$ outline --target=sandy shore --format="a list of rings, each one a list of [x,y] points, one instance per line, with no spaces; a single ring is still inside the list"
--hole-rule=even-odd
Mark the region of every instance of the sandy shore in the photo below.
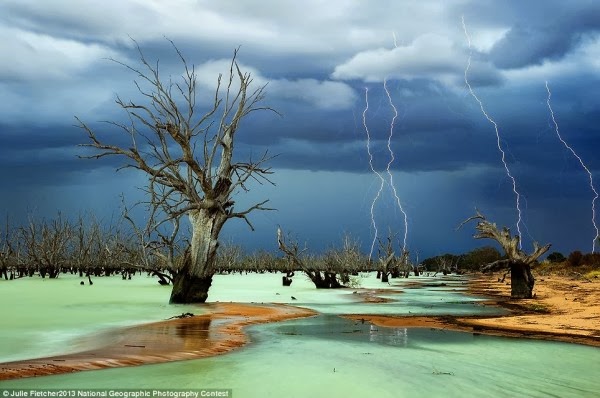
[[[474,277],[470,284],[470,291],[474,294],[486,295],[512,311],[512,315],[498,318],[460,319],[458,321],[468,325],[479,326],[487,329],[508,330],[528,334],[547,335],[547,338],[591,345],[600,346],[600,279],[585,280],[559,276],[537,276],[534,291],[535,299],[525,300],[510,300],[510,281],[498,282],[500,275]]]
[[[600,280],[577,280],[566,277],[552,276],[537,276],[534,290],[535,298],[528,300],[510,300],[510,278],[503,282],[498,281],[503,275],[479,275],[469,278],[469,293],[480,296],[486,296],[491,300],[485,305],[496,305],[509,309],[510,315],[489,317],[457,317],[451,316],[429,317],[411,317],[377,316],[365,314],[350,315],[346,317],[362,322],[367,321],[382,327],[427,327],[503,336],[533,338],[583,344],[600,347]]]
[[[255,324],[278,321],[315,315],[314,311],[283,305],[256,305],[229,303],[204,304],[210,313],[187,318],[168,320],[127,328],[116,334],[91,336],[90,339],[106,341],[106,346],[83,352],[35,359],[10,362],[0,364],[0,380],[59,374],[80,371],[166,362],[212,356],[225,353],[245,344],[248,340],[242,329],[246,326]]]

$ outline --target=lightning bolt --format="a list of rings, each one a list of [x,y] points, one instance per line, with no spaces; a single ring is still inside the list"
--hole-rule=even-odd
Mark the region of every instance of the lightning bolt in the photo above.
[[[518,215],[516,226],[520,239],[522,235],[520,227],[522,220],[522,215],[520,205],[520,194],[517,189],[516,181],[510,170],[506,161],[506,156],[501,144],[501,139],[497,123],[489,116],[484,107],[482,102],[474,92],[468,80],[468,74],[471,64],[472,51],[471,40],[466,27],[464,16],[462,16],[462,25],[468,43],[469,55],[467,65],[464,74],[464,80],[472,97],[477,101],[484,116],[493,126],[496,134],[498,151],[501,153],[501,159],[507,175],[512,182],[512,188],[516,198],[516,208]],[[522,238],[519,241],[519,247],[522,248]]]
[[[398,112],[397,109],[393,103],[390,93],[387,87],[387,79],[384,79],[383,84],[384,89],[389,101],[390,106],[393,109],[394,115],[390,124],[390,129],[388,138],[387,143],[387,147],[390,154],[390,159],[387,164],[386,171],[389,177],[389,183],[392,190],[398,206],[404,218],[404,227],[405,227],[403,243],[403,252],[405,252],[407,244],[408,229],[407,214],[403,208],[395,186],[393,180],[393,176],[390,170],[391,166],[395,160],[394,154],[391,148],[391,141],[393,136],[393,132],[395,125],[395,121],[398,116]],[[395,34],[394,37],[395,40]]]
[[[372,202],[370,209],[371,219],[372,225],[375,232],[373,240],[371,246],[369,254],[369,260],[371,260],[372,255],[378,235],[378,231],[377,226],[375,220],[374,211],[375,205],[381,194],[385,181],[382,175],[377,171],[375,169],[373,165],[373,155],[371,151],[370,142],[370,132],[366,120],[366,115],[369,108],[368,93],[368,88],[365,88],[365,108],[362,115],[363,117],[363,124],[367,137],[367,150],[369,158],[369,164],[372,171],[380,180],[380,186],[378,191]]]
[[[595,221],[596,216],[595,205],[595,201],[598,199],[599,195],[594,186],[592,173],[584,163],[582,159],[575,151],[563,138],[560,133],[559,127],[554,114],[551,104],[551,93],[548,82],[547,80],[545,83],[548,95],[547,99],[547,103],[555,129],[557,136],[562,143],[573,155],[578,160],[582,167],[587,173],[589,177],[589,181],[590,187],[594,194],[594,197],[592,201],[592,223],[594,227],[596,233],[592,242],[592,252],[595,252],[595,247],[596,241],[600,235],[599,229]]]

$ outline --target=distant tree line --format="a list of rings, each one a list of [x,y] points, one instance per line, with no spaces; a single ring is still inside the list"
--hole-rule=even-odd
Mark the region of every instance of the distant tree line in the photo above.
[[[566,257],[562,253],[558,252],[553,252],[548,255],[546,259],[549,263],[556,264],[561,264],[570,267],[579,267],[583,266],[600,267],[600,253],[595,252],[593,253],[584,253],[577,250],[572,252]]]
[[[181,232],[179,223],[174,223],[171,229],[150,228],[137,226],[125,207],[122,217],[115,222],[103,223],[91,214],[81,214],[73,221],[59,213],[51,219],[30,217],[25,225],[13,226],[8,216],[0,229],[0,277],[7,280],[28,277],[57,278],[62,274],[76,274],[82,277],[95,277],[119,274],[125,279],[129,279],[137,273],[145,273],[158,277],[160,284],[171,284],[180,270],[187,254],[187,232]],[[245,254],[243,248],[231,242],[223,242],[219,251],[215,267],[216,274],[282,272],[289,278],[297,270],[288,258],[263,250]],[[331,248],[322,255],[302,253],[303,261],[309,269],[343,275],[341,282],[348,282],[348,275],[369,271],[374,268],[359,251],[357,243],[347,238],[342,248]]]
[[[160,284],[171,284],[181,267],[186,255],[186,232],[181,232],[178,223],[173,230],[138,228],[125,208],[121,218],[114,222],[104,223],[90,213],[80,214],[76,219],[69,219],[60,213],[51,219],[30,217],[26,225],[12,226],[8,217],[0,228],[0,278],[9,279],[37,276],[44,278],[56,278],[63,274],[76,274],[82,277],[121,275],[123,279],[129,279],[137,273],[145,273],[157,277]],[[296,241],[290,240],[283,246],[288,252],[283,255],[265,250],[246,253],[242,247],[231,242],[223,242],[219,251],[215,269],[217,274],[244,273],[283,273],[283,280],[289,283],[296,272],[304,273],[319,287],[341,287],[351,285],[351,276],[364,272],[376,271],[382,282],[387,282],[388,278],[407,277],[411,274],[478,272],[484,266],[503,259],[501,253],[493,246],[483,246],[462,254],[444,254],[427,258],[418,264],[410,262],[407,252],[398,257],[393,252],[390,239],[382,241],[377,260],[372,260],[360,252],[358,241],[349,236],[344,236],[341,245],[331,247],[323,253],[318,255],[301,248]],[[584,253],[574,250],[566,257],[558,252],[551,252],[546,259],[546,263],[575,267],[589,266],[600,267],[600,253]]]
[[[0,277],[11,279],[37,275],[43,278],[57,278],[61,273],[76,274],[80,276],[107,276],[120,273],[124,279],[129,278],[138,271],[160,271],[165,269],[156,250],[152,250],[151,245],[141,245],[133,232],[125,227],[122,222],[114,224],[104,224],[91,214],[81,214],[74,220],[70,220],[59,213],[52,219],[30,217],[26,225],[16,226],[11,225],[8,216],[1,231],[0,252]]]
[[[448,253],[428,258],[421,262],[424,271],[438,271],[441,265],[446,264],[448,268],[454,271],[480,271],[482,266],[504,259],[504,256],[495,248],[491,246],[484,246],[462,254],[452,254]],[[600,267],[600,253],[584,253],[577,250],[572,252],[566,257],[561,252],[552,252],[545,258],[544,262],[563,265],[569,267],[579,267],[583,266]]]
[[[427,271],[441,271],[441,269],[447,269],[451,271],[478,271],[485,265],[502,259],[501,253],[495,248],[491,246],[484,246],[473,250],[463,254],[452,254],[448,253],[428,258],[421,262],[423,269]]]

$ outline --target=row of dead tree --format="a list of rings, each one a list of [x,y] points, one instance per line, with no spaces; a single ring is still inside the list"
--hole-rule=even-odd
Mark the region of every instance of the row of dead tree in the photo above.
[[[519,235],[512,235],[509,228],[498,228],[495,223],[489,221],[476,209],[476,214],[462,222],[457,229],[471,221],[477,220],[475,228],[477,232],[473,237],[477,239],[491,239],[497,242],[502,248],[504,252],[503,258],[488,264],[482,264],[481,271],[486,272],[504,270],[511,273],[511,298],[532,298],[535,280],[530,267],[551,247],[550,243],[541,247],[537,242],[533,242],[533,251],[529,254],[522,250]],[[292,268],[301,270],[310,278],[317,288],[336,288],[341,287],[349,280],[348,273],[335,267],[328,267],[324,269],[315,269],[302,258],[302,253],[296,241],[286,241],[282,230],[278,229],[277,237],[279,249],[285,254]],[[403,251],[399,257],[394,253],[391,236],[387,238],[387,244],[380,243],[379,255],[377,260],[378,265],[374,267],[370,264],[369,268],[375,268],[382,282],[388,282],[389,276],[396,277],[403,276],[408,277],[411,271],[418,276],[419,272],[419,266],[411,264],[408,251]],[[342,262],[350,260],[356,261],[360,255],[357,247],[348,247],[349,242],[345,241],[344,253],[350,253],[354,258],[344,258]],[[445,275],[450,272],[458,270],[442,261],[440,269]]]
[[[61,273],[77,273],[81,276],[106,276],[119,273],[125,278],[129,278],[137,272],[145,271],[158,277],[161,284],[170,284],[180,269],[186,255],[179,237],[179,225],[175,224],[169,235],[159,232],[151,239],[150,234],[137,227],[125,207],[122,220],[128,221],[132,228],[126,229],[117,225],[104,227],[92,216],[85,217],[81,215],[73,223],[60,214],[49,220],[29,220],[27,225],[12,229],[7,219],[0,243],[0,276],[11,279],[38,274],[42,277],[56,278]],[[407,277],[412,273],[418,276],[423,270],[418,264],[412,263],[407,250],[396,256],[393,247],[393,236],[379,242],[378,257],[374,262],[361,253],[359,242],[349,236],[343,237],[342,247],[330,249],[322,256],[311,255],[306,248],[301,249],[297,241],[287,236],[278,227],[276,244],[285,257],[279,258],[268,252],[261,251],[248,255],[243,255],[241,247],[231,244],[221,245],[215,273],[248,272],[284,272],[283,285],[291,285],[293,272],[302,272],[319,288],[339,288],[349,285],[351,276],[362,272],[377,271],[377,276],[383,282],[388,282],[389,278]],[[501,259],[488,264],[482,264],[482,271],[508,270],[511,274],[512,297],[528,298],[532,296],[535,281],[530,267],[551,245],[540,246],[535,242],[533,253],[527,254],[521,249],[518,235],[512,236],[507,228],[500,229],[478,212],[459,226],[473,220],[477,220],[475,239],[494,239],[504,250],[505,256]],[[440,261],[435,272],[449,273],[458,271],[458,264],[450,264]]]

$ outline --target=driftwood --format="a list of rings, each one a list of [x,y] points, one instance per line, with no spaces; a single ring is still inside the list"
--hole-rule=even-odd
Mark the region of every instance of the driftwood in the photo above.
[[[167,318],[167,320],[176,319],[180,319],[189,318],[195,316],[193,313],[189,313],[189,312],[187,313],[183,313],[180,315],[173,316],[169,318]]]
[[[477,232],[474,236],[475,239],[482,239],[486,238],[495,240],[500,244],[505,253],[505,258],[482,266],[482,272],[496,271],[509,269],[511,274],[511,298],[532,298],[535,280],[531,272],[531,265],[541,256],[549,250],[551,244],[540,246],[537,241],[533,243],[534,249],[532,253],[528,254],[523,251],[520,247],[520,236],[516,235],[512,236],[509,228],[505,227],[499,229],[496,224],[489,222],[476,208],[476,215],[470,217],[461,223],[457,229],[461,228],[465,224],[473,220],[479,220],[475,228]]]

